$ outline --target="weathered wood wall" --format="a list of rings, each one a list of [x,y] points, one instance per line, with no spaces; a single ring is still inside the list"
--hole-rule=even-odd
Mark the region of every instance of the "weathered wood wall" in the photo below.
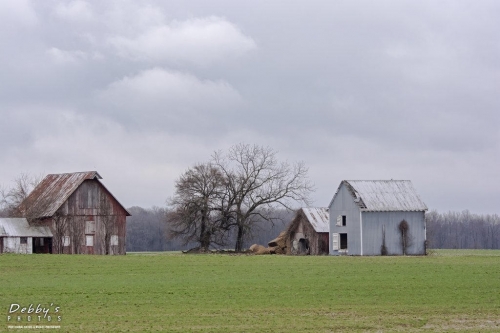
[[[110,241],[117,240],[117,244],[112,242],[108,254],[125,254],[126,222],[126,217],[127,213],[108,191],[102,185],[98,180],[85,180],[71,195],[56,213],[67,218],[68,229],[64,235],[71,237],[69,246],[64,246],[64,253],[101,254],[106,254],[105,243],[105,220],[110,218],[111,222],[110,230],[113,237]],[[92,246],[87,246],[87,236],[92,237]],[[54,217],[49,223],[54,234]]]
[[[328,254],[328,240],[329,236],[328,233],[317,233],[311,224],[307,219],[301,209],[296,215],[287,229],[287,254],[306,254],[317,255]],[[304,252],[303,247],[299,240],[301,239],[307,240],[309,250]],[[294,240],[296,245],[294,249]]]

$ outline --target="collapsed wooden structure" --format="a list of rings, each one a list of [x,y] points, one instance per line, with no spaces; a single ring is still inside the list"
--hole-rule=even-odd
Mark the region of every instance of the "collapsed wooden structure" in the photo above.
[[[329,216],[327,208],[301,208],[296,213],[294,218],[290,223],[285,230],[280,233],[277,237],[269,242],[267,248],[261,245],[255,244],[250,247],[250,251],[256,254],[277,254],[300,255],[324,255],[328,254],[329,235]]]

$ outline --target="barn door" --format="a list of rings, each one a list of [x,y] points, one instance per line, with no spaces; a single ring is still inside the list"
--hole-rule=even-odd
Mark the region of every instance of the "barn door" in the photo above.
[[[0,254],[4,253],[3,252],[3,237],[0,237]]]

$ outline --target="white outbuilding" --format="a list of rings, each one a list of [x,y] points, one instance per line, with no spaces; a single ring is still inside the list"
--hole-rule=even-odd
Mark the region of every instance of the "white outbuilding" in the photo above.
[[[29,224],[26,218],[0,218],[0,253],[19,253],[23,254],[40,253],[51,253],[52,239],[53,235],[48,226],[35,226]]]

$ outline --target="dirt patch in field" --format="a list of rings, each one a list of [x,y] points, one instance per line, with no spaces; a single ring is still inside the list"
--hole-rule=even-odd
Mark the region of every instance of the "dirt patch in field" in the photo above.
[[[452,318],[446,321],[436,320],[430,320],[426,325],[422,326],[422,329],[437,331],[469,331],[474,330],[485,331],[500,330],[500,318],[487,318],[483,319],[477,318]]]

